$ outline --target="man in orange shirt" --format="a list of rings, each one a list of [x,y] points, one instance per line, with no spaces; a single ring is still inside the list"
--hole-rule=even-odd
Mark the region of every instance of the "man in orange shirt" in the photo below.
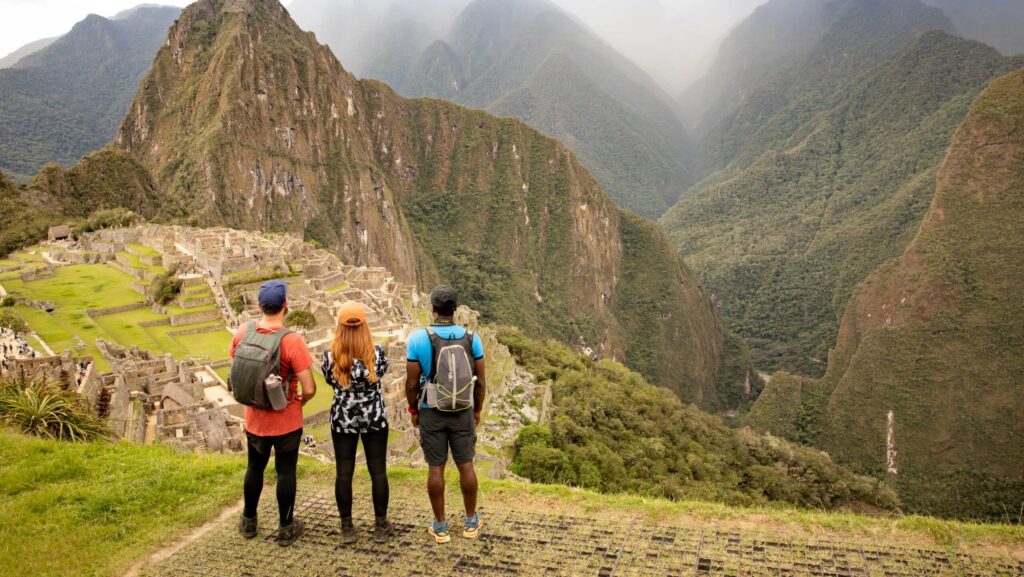
[[[288,405],[283,409],[278,411],[245,407],[246,432],[248,440],[248,464],[244,484],[244,508],[240,523],[240,531],[248,539],[257,535],[257,508],[264,482],[264,472],[269,462],[272,447],[275,453],[275,467],[278,479],[276,492],[279,507],[280,525],[277,544],[285,547],[291,544],[305,531],[302,521],[294,518],[294,507],[296,495],[296,470],[303,425],[303,405],[315,396],[316,388],[311,371],[312,359],[305,341],[301,335],[292,332],[283,338],[280,345],[280,362],[281,376],[291,375],[287,390]],[[262,334],[272,334],[285,329],[284,319],[288,311],[286,282],[270,281],[261,286],[258,298],[263,317],[256,325],[256,330]],[[244,324],[234,335],[229,353],[232,358],[248,327]]]

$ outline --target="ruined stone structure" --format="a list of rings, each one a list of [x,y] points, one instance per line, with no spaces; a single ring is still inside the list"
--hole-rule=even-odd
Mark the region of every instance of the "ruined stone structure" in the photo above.
[[[211,379],[206,368],[175,360],[169,355],[157,357],[148,352],[134,348],[128,349],[98,340],[98,347],[113,366],[113,371],[103,376],[103,397],[108,401],[101,404],[101,413],[119,436],[140,442],[156,441],[178,446],[189,451],[239,452],[244,449],[244,421],[241,417],[241,410],[220,381]]]

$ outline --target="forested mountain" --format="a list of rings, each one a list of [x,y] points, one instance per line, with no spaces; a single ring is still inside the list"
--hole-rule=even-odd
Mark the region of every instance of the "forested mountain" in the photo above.
[[[166,30],[178,15],[179,8],[148,6],[141,7],[120,19],[113,20],[94,15],[89,16],[74,26],[72,30],[45,48],[20,59],[13,68],[0,69],[0,169],[20,180],[25,180],[48,162],[56,162],[66,166],[110,141],[129,106],[134,92],[166,36]]]
[[[748,417],[750,425],[821,446],[839,461],[879,476],[888,473],[894,481],[908,511],[1003,520],[1008,511],[1018,511],[1024,499],[1024,397],[1021,393],[1021,376],[1024,372],[1024,308],[1019,301],[1024,280],[1024,72],[1024,68],[996,80],[975,100],[965,121],[957,130],[940,169],[930,207],[909,248],[901,256],[878,267],[859,287],[848,305],[825,378],[819,381],[782,375],[774,378]],[[891,421],[892,445],[886,443]]]
[[[898,502],[893,490],[879,480],[852,474],[848,469],[834,463],[827,454],[745,429],[728,428],[720,419],[685,404],[669,392],[650,385],[640,375],[611,360],[592,361],[553,341],[539,342],[514,329],[504,329],[498,336],[525,369],[551,380],[551,417],[546,425],[528,425],[518,434],[513,471],[534,481],[586,487],[608,492],[620,492],[742,505],[782,502],[829,510],[858,505],[894,511]]]
[[[738,36],[729,39],[726,44],[739,46],[745,56],[727,58],[714,65],[709,77],[725,79],[724,87],[708,96],[712,102],[725,102],[724,109],[711,115],[698,126],[694,136],[698,144],[695,166],[696,175],[701,178],[725,167],[733,168],[729,175],[749,165],[778,143],[780,136],[787,137],[823,109],[830,95],[904,48],[918,34],[932,30],[952,31],[952,23],[939,9],[926,6],[918,0],[774,0],[737,28]],[[730,67],[751,58],[758,67],[763,60],[768,69],[753,76],[754,85],[747,85],[749,76],[735,73]]]
[[[691,152],[685,130],[674,111],[672,101],[643,71],[600,39],[594,33],[547,0],[475,0],[458,15],[447,34],[435,36],[433,42],[423,45],[430,27],[421,23],[415,11],[398,11],[388,26],[379,26],[372,47],[379,51],[375,57],[367,57],[361,68],[363,75],[384,81],[406,96],[427,96],[445,99],[502,116],[513,116],[564,142],[621,206],[648,217],[656,217],[670,207],[690,183],[688,164]],[[320,19],[307,23],[320,36],[331,37],[334,21]]]
[[[301,232],[357,262],[386,264],[400,279],[425,287],[443,279],[462,287],[466,300],[489,320],[506,322],[620,359],[687,400],[720,409],[739,394],[749,367],[742,360],[742,347],[727,339],[705,294],[655,224],[620,211],[567,148],[521,123],[431,99],[405,100],[377,81],[357,81],[313,35],[300,30],[275,0],[202,0],[189,7],[171,30],[116,137],[116,144],[152,172],[160,201],[138,210],[146,216],[255,229]],[[626,274],[627,269],[643,266],[650,274]]]
[[[950,17],[958,34],[992,45],[1006,55],[1024,54],[1024,3],[1019,0],[924,0],[928,4],[940,8]]]
[[[902,2],[882,3],[871,0],[857,0],[857,8],[835,22],[803,62],[806,69],[792,68],[782,76],[791,79],[786,87],[775,81],[755,90],[722,125],[720,152],[734,148],[729,165],[707,178],[660,220],[710,292],[730,327],[749,341],[760,367],[820,376],[851,290],[876,267],[905,249],[930,201],[935,172],[952,132],[965,115],[970,100],[992,79],[1023,63],[1003,56],[992,48],[938,31],[915,35],[916,30],[946,21],[934,9]],[[840,77],[824,71],[833,60],[839,60],[849,76]],[[901,38],[907,41],[886,58],[881,58],[879,45],[894,46]],[[892,35],[883,42],[881,35],[887,28]]]
[[[13,66],[24,57],[39,51],[56,41],[60,37],[51,37],[37,40],[29,43],[8,54],[0,59],[0,69],[9,68]]]
[[[698,139],[708,134],[725,117],[735,112],[741,102],[749,96],[751,91],[768,83],[795,62],[803,60],[820,41],[835,14],[828,6],[826,0],[771,0],[755,9],[751,15],[736,26],[719,45],[718,53],[707,72],[679,96],[679,104],[684,120],[694,131],[694,137]]]

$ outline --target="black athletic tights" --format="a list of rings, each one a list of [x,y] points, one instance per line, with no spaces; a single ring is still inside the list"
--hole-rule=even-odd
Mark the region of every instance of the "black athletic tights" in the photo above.
[[[337,472],[335,491],[340,516],[344,519],[352,517],[352,484],[356,458],[357,444],[361,435],[366,458],[367,466],[371,479],[373,504],[376,517],[383,517],[387,515],[389,496],[389,488],[386,467],[386,455],[388,436],[388,429],[362,434],[331,432],[335,452]]]
[[[279,506],[280,526],[287,526],[292,522],[296,495],[296,471],[299,452],[297,447],[294,451],[278,452],[275,448],[275,469],[277,473],[276,494]],[[255,449],[250,441],[248,449],[248,463],[244,483],[244,515],[250,518],[255,517],[264,483],[264,471],[268,465],[271,453],[268,446],[265,451],[261,452]]]

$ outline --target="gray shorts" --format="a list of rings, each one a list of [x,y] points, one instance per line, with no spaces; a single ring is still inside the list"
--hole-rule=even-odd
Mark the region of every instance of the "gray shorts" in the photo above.
[[[477,438],[474,415],[472,409],[456,413],[446,413],[431,409],[420,409],[419,416],[420,442],[426,463],[431,466],[442,466],[446,464],[450,447],[454,462],[459,465],[471,462],[475,457],[475,447]]]

